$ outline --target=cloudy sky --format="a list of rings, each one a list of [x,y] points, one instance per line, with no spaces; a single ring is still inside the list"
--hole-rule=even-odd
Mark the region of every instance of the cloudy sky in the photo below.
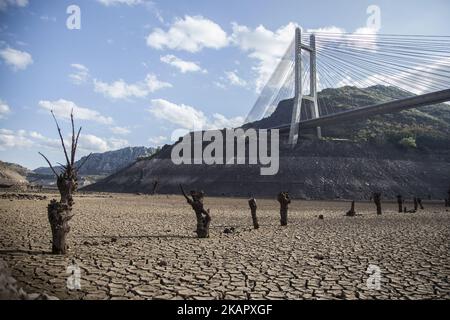
[[[42,151],[54,162],[63,160],[50,110],[54,110],[64,132],[70,131],[68,116],[73,108],[77,125],[83,126],[79,156],[92,152],[102,152],[129,146],[155,146],[167,143],[185,129],[196,127],[211,128],[233,127],[240,124],[253,106],[259,91],[292,38],[295,26],[311,29],[337,27],[350,33],[366,25],[368,5],[375,4],[381,8],[381,33],[446,35],[450,29],[450,2],[446,0],[424,1],[379,1],[223,0],[156,1],[136,0],[0,0],[0,159],[34,168],[45,164],[37,152]],[[78,5],[81,15],[81,29],[67,29],[66,22],[69,16],[67,10],[70,5]]]

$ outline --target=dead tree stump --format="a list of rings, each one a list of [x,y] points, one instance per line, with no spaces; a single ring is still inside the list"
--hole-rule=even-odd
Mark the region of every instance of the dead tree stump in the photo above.
[[[400,213],[404,212],[403,211],[403,202],[402,195],[397,195],[398,211]]]
[[[203,203],[204,193],[203,191],[197,192],[199,191],[190,191],[190,195],[192,198],[186,195],[182,186],[180,185],[181,190],[183,195],[194,211],[196,215],[197,222],[197,226],[196,231],[198,238],[209,238],[209,228],[211,220],[210,213],[209,209],[205,211]]]
[[[197,227],[197,232],[198,238],[209,238],[209,228],[211,220],[210,215],[210,210],[208,209],[206,210],[207,214],[203,214],[200,218],[196,218],[201,221],[199,222],[198,220]]]
[[[76,192],[78,186],[77,179],[77,172],[86,162],[90,156],[85,157],[83,162],[76,169],[75,162],[75,156],[81,128],[78,131],[77,135],[75,135],[73,116],[71,112],[72,136],[70,157],[69,157],[59,125],[52,111],[52,115],[55,121],[60,138],[66,161],[66,165],[61,165],[62,169],[62,172],[58,174],[53,167],[49,160],[40,152],[41,156],[46,160],[57,179],[57,185],[60,195],[60,200],[59,202],[54,199],[50,202],[47,208],[49,221],[52,233],[52,254],[65,254],[67,251],[66,237],[70,230],[69,221],[73,218],[72,207],[74,203],[73,198],[73,193]]]
[[[258,229],[259,227],[259,226],[256,213],[257,208],[256,201],[254,198],[250,198],[248,202],[251,210],[252,221],[253,223],[254,229]]]
[[[280,220],[281,226],[285,226],[287,225],[288,217],[288,206],[291,201],[289,197],[289,196],[288,192],[280,192],[278,195],[277,199],[280,204]]]
[[[373,195],[373,199],[376,206],[378,216],[382,214],[381,203],[381,193],[377,192],[374,192]]]
[[[355,202],[354,199],[351,203],[351,207],[349,211],[346,214],[346,216],[348,216],[352,217],[356,215],[355,208]]]

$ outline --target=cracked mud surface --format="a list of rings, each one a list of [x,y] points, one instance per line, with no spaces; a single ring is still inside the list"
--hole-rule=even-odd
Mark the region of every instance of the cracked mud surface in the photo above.
[[[373,203],[356,203],[357,217],[344,217],[350,206],[350,202],[294,201],[289,208],[288,227],[279,227],[279,203],[275,200],[257,200],[260,229],[253,230],[247,199],[205,198],[205,208],[210,208],[212,219],[209,239],[196,239],[194,231],[196,222],[194,213],[181,196],[147,196],[110,194],[88,195],[75,195],[74,214],[68,239],[70,247],[68,256],[55,256],[50,254],[51,238],[46,209],[49,200],[16,200],[0,199],[0,258],[6,261],[14,276],[25,290],[44,292],[62,299],[342,299],[450,299],[450,215],[441,204],[425,204],[425,209],[415,213],[396,213],[396,203],[383,203],[384,214],[377,217]],[[68,290],[66,284],[68,274],[65,269],[74,261],[81,269],[81,290]],[[369,289],[366,284],[369,275],[366,271],[370,264],[380,267],[381,273],[380,290]],[[224,234],[224,228],[235,227],[235,232]],[[321,213],[325,220],[317,219]]]

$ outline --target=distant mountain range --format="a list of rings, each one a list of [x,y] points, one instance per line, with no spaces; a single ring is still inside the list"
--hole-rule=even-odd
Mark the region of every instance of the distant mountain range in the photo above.
[[[138,158],[152,155],[155,152],[156,148],[148,147],[127,147],[122,149],[100,153],[95,153],[91,154],[88,160],[84,164],[79,171],[78,174],[83,175],[108,175],[121,169],[133,162]],[[37,174],[48,175],[52,175],[53,173],[49,167],[40,167],[32,171]],[[84,156],[75,163],[77,167],[84,162],[87,156]],[[63,169],[59,166],[54,167],[57,172]]]
[[[100,153],[93,153],[86,161],[79,171],[79,182],[81,186],[94,182],[126,167],[141,157],[148,157],[154,154],[157,149],[152,147],[127,147],[122,149]],[[49,167],[40,167],[34,170],[30,170],[19,165],[10,163],[0,162],[0,184],[6,185],[21,184],[26,184],[30,183],[38,185],[55,185],[56,182],[53,173]],[[86,160],[86,156],[75,162],[78,167]],[[54,167],[58,173],[63,169],[59,166]]]

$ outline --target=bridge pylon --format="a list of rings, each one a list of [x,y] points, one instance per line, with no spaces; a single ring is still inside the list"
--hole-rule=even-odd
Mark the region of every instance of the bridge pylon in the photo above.
[[[303,99],[304,100],[308,100],[312,102],[312,108],[311,113],[314,119],[320,117],[317,99],[317,79],[316,72],[317,74],[316,61],[316,52],[315,35],[311,34],[309,46],[302,43],[301,36],[301,29],[296,27],[295,34],[295,93],[291,121],[288,143],[293,146],[297,143],[299,135],[299,124]],[[310,81],[309,85],[310,91],[308,95],[303,95],[302,70],[303,72],[302,57],[302,50],[309,52],[310,62]],[[316,127],[318,138],[321,138],[321,127]]]

